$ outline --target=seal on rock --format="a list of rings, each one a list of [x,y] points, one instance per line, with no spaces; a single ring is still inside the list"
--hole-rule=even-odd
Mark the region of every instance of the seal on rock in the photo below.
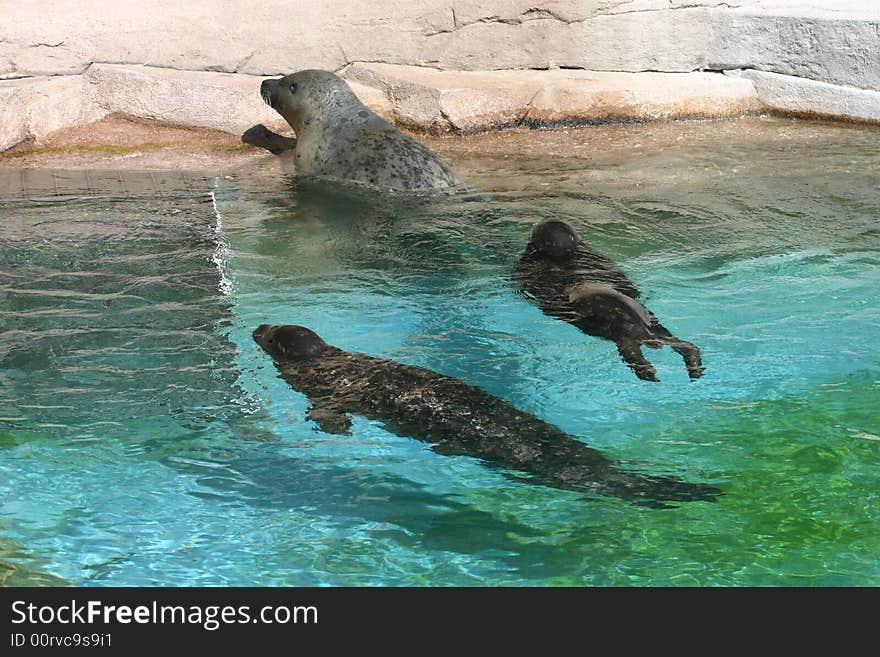
[[[655,368],[644,358],[640,346],[659,348],[667,344],[682,356],[691,380],[703,375],[700,350],[693,344],[678,338],[668,331],[646,307],[637,301],[639,291],[622,271],[608,258],[587,248],[572,227],[560,220],[546,218],[534,227],[528,244],[517,264],[512,277],[518,289],[536,302],[544,313],[570,323],[589,335],[601,337],[615,342],[622,358],[641,380],[658,381]]]
[[[460,380],[425,369],[335,348],[304,326],[262,324],[252,332],[255,342],[273,358],[281,376],[292,388],[306,395],[312,405],[307,415],[322,431],[338,434],[350,433],[352,423],[349,412],[383,423],[389,432],[431,443],[435,452],[444,455],[463,455],[479,458],[490,464],[526,473],[529,481],[561,489],[614,496],[649,506],[664,507],[663,501],[714,501],[722,491],[708,484],[690,483],[668,476],[648,476],[621,469],[607,456],[537,417]]]
[[[429,149],[405,134],[365,106],[343,80],[331,72],[319,70],[303,70],[281,78],[264,80],[261,85],[262,99],[288,122],[296,133],[295,164],[299,175],[328,177],[395,192],[410,192],[438,190],[456,186],[462,183],[444,162]],[[278,153],[293,147],[289,139],[271,132],[261,124],[248,130],[242,137],[243,141]]]

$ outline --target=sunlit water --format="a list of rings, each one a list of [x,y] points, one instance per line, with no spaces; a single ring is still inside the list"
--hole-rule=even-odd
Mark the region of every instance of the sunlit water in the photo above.
[[[205,193],[148,198],[89,197],[0,203],[0,538],[16,548],[0,560],[85,585],[880,585],[880,188],[880,133],[874,129],[769,122],[746,131],[685,122],[636,147],[583,157],[446,154],[451,164],[482,192],[423,203],[329,196],[261,166],[205,183]],[[726,493],[717,503],[695,502],[660,511],[516,481],[472,458],[437,456],[425,443],[389,433],[378,423],[355,417],[352,436],[326,435],[305,419],[307,400],[288,387],[249,335],[262,322],[306,324],[336,346],[430,368],[463,379],[530,411],[638,470],[716,484]],[[646,350],[662,382],[640,382],[620,361],[613,345],[549,318],[513,292],[506,278],[535,221],[549,215],[571,222],[591,247],[615,259],[642,291],[645,303],[672,332],[702,347],[706,375],[691,383],[677,353]]]

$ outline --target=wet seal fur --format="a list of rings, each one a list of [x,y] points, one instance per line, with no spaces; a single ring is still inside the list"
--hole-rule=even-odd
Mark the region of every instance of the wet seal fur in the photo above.
[[[535,225],[528,244],[513,272],[513,284],[529,298],[535,301],[544,313],[572,324],[588,335],[601,337],[615,342],[622,358],[641,380],[658,381],[655,368],[642,356],[641,345],[656,349],[668,345],[683,357],[690,379],[696,379],[703,374],[700,350],[694,345],[671,334],[646,307],[636,300],[641,294],[628,278],[610,259],[587,248],[572,227],[560,220],[546,219]]]
[[[281,78],[264,80],[261,85],[261,95],[264,101],[284,118],[296,132],[294,162],[300,175],[328,177],[396,192],[438,190],[461,185],[460,181],[446,164],[429,149],[405,134],[365,106],[343,80],[331,72],[316,70],[304,70]],[[292,140],[273,133],[260,124],[242,134],[242,141],[265,148],[276,154],[294,147]]]
[[[489,464],[529,474],[523,480],[566,490],[611,495],[651,507],[666,507],[665,501],[714,501],[722,491],[711,485],[685,482],[672,477],[643,475],[621,469],[602,453],[531,414],[462,381],[432,371],[358,353],[347,352],[330,345],[312,331],[302,326],[263,324],[253,331],[254,341],[273,357],[282,378],[294,389],[306,395],[312,405],[307,415],[326,433],[350,434],[352,422],[349,413],[382,422],[389,431],[431,443],[435,452],[444,455],[464,455],[482,459]]]

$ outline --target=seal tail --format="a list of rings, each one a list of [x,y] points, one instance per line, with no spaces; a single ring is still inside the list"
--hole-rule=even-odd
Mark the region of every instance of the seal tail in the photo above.
[[[645,476],[620,471],[599,484],[597,492],[621,498],[642,506],[654,508],[674,508],[669,502],[680,502],[703,501],[714,502],[725,493],[719,488],[710,484],[687,482],[674,477],[662,476]]]
[[[529,473],[525,475],[521,473],[507,473],[508,477],[516,481],[539,484],[559,489],[605,496],[617,497],[641,506],[653,508],[675,508],[674,502],[708,501],[714,502],[725,493],[719,488],[710,484],[686,482],[675,477],[643,475],[611,467],[572,476],[571,470],[564,474],[558,472],[545,474]]]

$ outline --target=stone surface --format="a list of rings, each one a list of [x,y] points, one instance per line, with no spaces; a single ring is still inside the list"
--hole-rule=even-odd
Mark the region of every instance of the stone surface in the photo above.
[[[514,124],[524,117],[530,100],[542,87],[535,73],[529,71],[493,72],[450,72],[418,67],[383,64],[353,64],[341,73],[346,80],[380,89],[385,95],[393,100],[395,121],[403,125],[432,132],[464,131],[469,132],[484,129],[493,124],[499,127]]]
[[[343,3],[320,0],[266,0],[259,3],[223,0],[154,0],[144,3],[120,2],[113,0],[55,0],[40,2],[0,0],[0,75],[32,75],[54,73],[82,73],[93,63],[141,64],[178,69],[274,75],[314,67],[336,70],[352,58],[372,59],[389,58],[411,61],[423,46],[424,34],[452,28],[453,16],[449,6],[422,0],[353,0]]]
[[[688,72],[692,70],[753,68],[864,88],[880,88],[880,9],[877,0],[738,0],[730,3],[705,0],[454,0],[440,4],[431,0],[351,0],[343,4],[317,0],[249,2],[224,0],[158,1],[147,3],[120,3],[109,0],[55,0],[41,3],[0,0],[0,76],[83,73],[92,63],[127,63],[179,69],[272,75],[312,67],[336,70],[351,62],[381,62],[467,70],[563,67],[604,70]]]
[[[169,123],[202,127],[240,133],[257,123],[263,123],[272,129],[283,130],[289,127],[277,113],[262,102],[259,91],[261,78],[251,76],[209,72],[192,72],[141,66],[94,64],[84,75],[94,89],[95,103],[103,115],[118,112]]]
[[[530,102],[527,119],[543,122],[575,123],[585,120],[613,120],[617,118],[643,120],[739,116],[760,111],[762,107],[751,84],[728,84],[722,76],[709,73],[625,73],[574,71],[553,71],[540,91]]]
[[[355,93],[361,102],[387,120],[394,122],[394,105],[388,96],[382,89],[364,84],[359,83],[353,80],[349,80],[348,83],[353,92]]]
[[[537,124],[576,123],[626,119],[644,120],[712,116],[737,116],[761,110],[752,86],[747,80],[707,73],[668,74],[664,73],[617,73],[573,70],[456,72],[383,64],[353,64],[342,73],[346,79],[379,88],[394,100],[394,118],[399,123],[430,132],[474,132],[517,125],[524,122]]]
[[[594,69],[635,71],[650,70],[673,71],[741,69],[748,68],[799,76],[832,83],[880,90],[880,2],[860,3],[871,10],[858,13],[855,19],[845,12],[824,11],[793,15],[794,3],[744,3],[742,8],[712,9],[690,6],[686,8],[598,15],[584,23],[584,63]]]
[[[169,169],[219,172],[245,163],[262,160],[266,151],[241,144],[239,136],[216,130],[176,127],[157,122],[118,115],[112,115],[99,120],[57,131],[36,142],[27,142],[0,154],[0,169],[34,169],[38,168],[116,170],[124,169],[157,170]]]
[[[797,77],[759,71],[728,72],[731,77],[735,76],[752,81],[759,99],[770,108],[795,114],[814,115],[880,122],[880,92],[830,84]]]
[[[442,156],[450,164],[470,170],[478,177],[469,181],[482,187],[481,163],[487,158],[547,156],[584,159],[589,179],[600,183],[620,178],[621,157],[632,164],[630,171],[655,181],[673,181],[664,166],[670,149],[690,154],[695,147],[711,159],[711,143],[740,142],[743,163],[754,162],[750,155],[770,147],[784,148],[792,134],[811,135],[817,144],[830,135],[844,136],[852,131],[848,126],[826,122],[809,122],[763,116],[720,121],[628,123],[574,128],[535,130],[524,127],[453,138],[414,133],[414,137]],[[260,149],[242,145],[235,135],[204,129],[173,127],[150,121],[111,116],[92,123],[60,131],[47,138],[43,145],[23,144],[0,155],[0,171],[49,170],[65,172],[86,170],[90,179],[96,170],[197,171],[212,175],[222,175],[247,168],[248,173],[275,175],[291,172],[291,158],[275,157]],[[728,162],[722,167],[697,167],[687,171],[687,180],[736,175],[738,162]],[[497,172],[489,175],[490,187],[499,191],[531,184],[529,177],[505,177]],[[0,174],[0,196],[21,194],[13,188],[5,187]],[[580,177],[571,188],[577,199],[584,189]],[[161,184],[166,178],[158,174],[156,181]],[[24,183],[33,178],[22,176]],[[559,184],[566,186],[563,175]]]
[[[67,77],[39,78],[0,81],[0,152],[24,140],[36,138],[57,130],[92,120],[98,117],[91,104],[89,86],[81,76]]]
[[[124,111],[177,123],[238,131],[257,121],[279,123],[272,112],[251,100],[260,77],[313,67],[347,72],[359,64],[394,64],[441,70],[486,71],[517,69],[549,69],[545,83],[536,84],[531,77],[490,78],[494,88],[474,89],[474,84],[383,83],[355,90],[378,112],[434,130],[473,130],[482,125],[514,123],[528,116],[556,116],[555,103],[565,107],[563,114],[589,117],[599,106],[643,106],[648,117],[677,116],[721,103],[714,91],[702,101],[688,88],[677,106],[663,87],[622,89],[609,77],[607,90],[600,92],[594,73],[588,73],[582,88],[556,87],[555,68],[613,72],[693,72],[749,69],[840,85],[844,96],[854,96],[850,88],[880,91],[880,2],[873,0],[731,0],[447,0],[350,0],[342,4],[316,0],[245,2],[241,0],[158,0],[148,3],[120,3],[113,0],[0,0],[0,79],[38,76],[85,76],[82,80],[64,83],[69,104],[26,86],[1,87],[0,142],[4,146],[67,124],[91,120],[94,113]],[[798,105],[793,94],[803,92],[808,106],[834,95],[815,87],[788,83],[786,105]],[[834,115],[841,104],[830,103],[821,113]],[[864,103],[847,104],[846,112],[858,112]],[[668,78],[637,78],[666,85]]]
[[[0,152],[28,139],[41,140],[53,131],[95,120],[110,114],[118,113],[172,124],[207,128],[238,134],[257,123],[262,123],[279,132],[292,133],[284,119],[260,100],[259,88],[262,77],[238,74],[182,71],[143,66],[94,64],[82,75],[0,80]],[[389,119],[393,119],[392,103],[380,89],[353,83],[353,89],[365,104]]]

